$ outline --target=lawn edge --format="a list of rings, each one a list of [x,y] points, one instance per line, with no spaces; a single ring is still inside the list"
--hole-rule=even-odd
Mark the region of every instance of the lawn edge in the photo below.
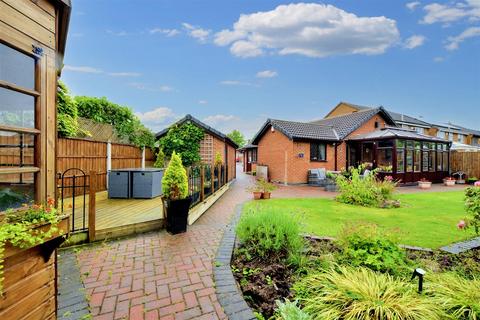
[[[243,210],[244,203],[235,206],[235,214],[229,224],[225,227],[225,231],[219,245],[214,262],[213,273],[216,293],[219,302],[229,320],[255,320],[256,318],[253,312],[244,299],[231,270],[231,260],[236,239],[235,229]]]

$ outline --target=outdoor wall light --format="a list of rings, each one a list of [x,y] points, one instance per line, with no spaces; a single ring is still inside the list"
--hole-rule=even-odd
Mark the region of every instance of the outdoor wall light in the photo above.
[[[424,276],[426,273],[426,271],[421,268],[416,268],[413,272],[411,280],[412,280],[416,277],[420,278],[419,279],[418,290],[419,293],[421,293],[423,289],[423,282]]]

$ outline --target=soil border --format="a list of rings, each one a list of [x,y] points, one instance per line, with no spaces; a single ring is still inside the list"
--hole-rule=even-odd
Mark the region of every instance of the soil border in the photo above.
[[[231,320],[257,320],[253,312],[244,299],[241,291],[238,286],[231,270],[231,260],[236,238],[235,229],[243,210],[243,203],[235,206],[235,214],[229,224],[225,227],[225,231],[222,238],[214,261],[213,272],[216,292],[219,302],[228,318]]]

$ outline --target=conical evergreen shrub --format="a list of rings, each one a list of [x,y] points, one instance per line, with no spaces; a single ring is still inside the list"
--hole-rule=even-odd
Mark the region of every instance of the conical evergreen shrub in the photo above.
[[[188,179],[186,171],[182,163],[181,157],[173,151],[171,159],[163,177],[162,182],[162,186],[163,192],[165,197],[171,200],[176,200],[185,199],[188,195]]]

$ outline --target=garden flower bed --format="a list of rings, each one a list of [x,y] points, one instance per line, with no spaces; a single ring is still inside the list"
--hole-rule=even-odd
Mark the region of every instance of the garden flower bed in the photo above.
[[[273,215],[269,212],[251,210],[243,213],[236,230],[239,244],[232,257],[231,269],[245,300],[259,319],[336,319],[478,319],[480,315],[480,248],[456,255],[436,250],[417,251],[398,247],[395,232],[383,230],[372,224],[345,225],[336,240],[330,238],[304,237],[300,235],[300,217],[282,212]],[[420,267],[427,271],[422,293],[418,293],[418,279],[412,279],[412,271]]]

